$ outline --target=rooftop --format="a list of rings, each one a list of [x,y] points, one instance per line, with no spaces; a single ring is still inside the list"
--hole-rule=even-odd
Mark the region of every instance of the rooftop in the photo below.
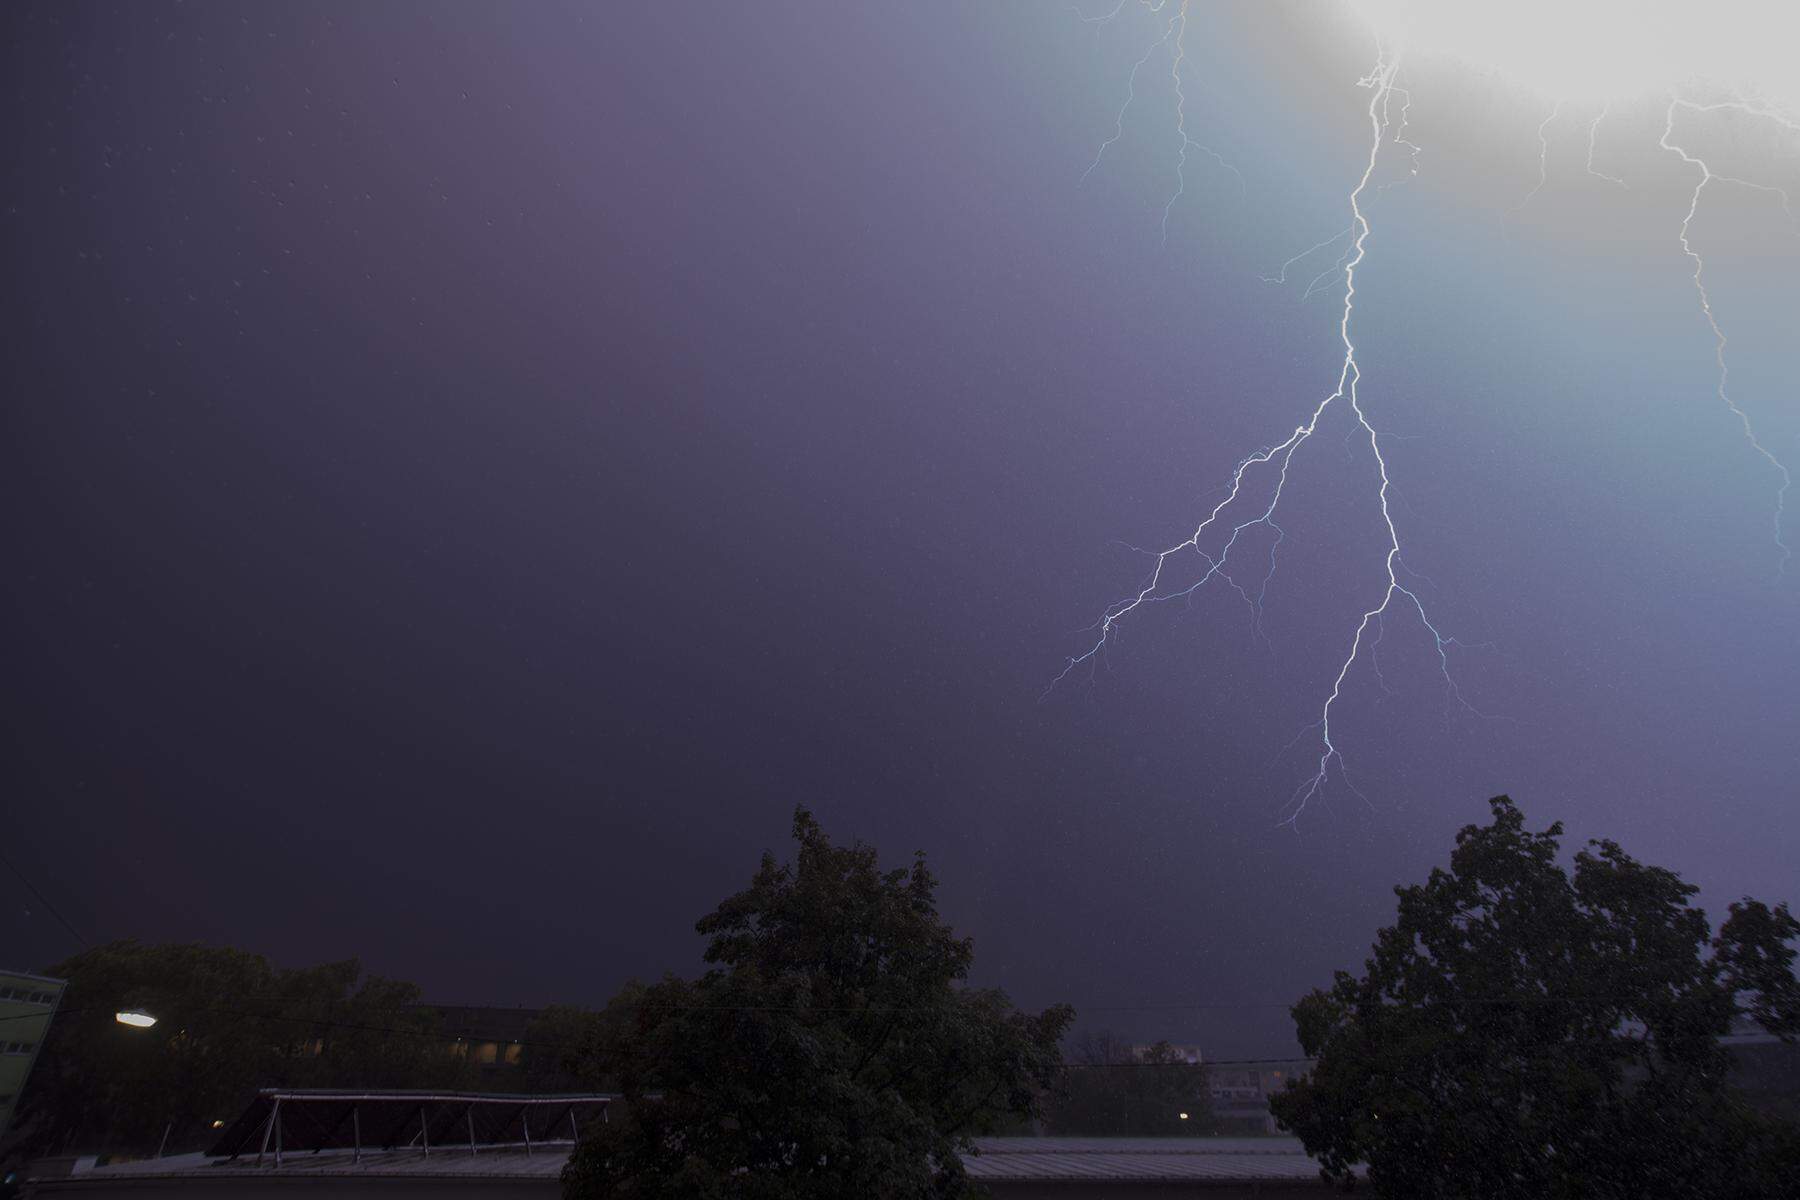
[[[1318,1165],[1293,1138],[976,1138],[976,1153],[964,1157],[969,1176],[977,1181],[1306,1181],[1318,1178]],[[253,1154],[233,1160],[190,1154],[89,1168],[54,1183],[66,1187],[140,1180],[249,1177],[498,1178],[556,1180],[571,1151],[566,1143],[540,1146],[528,1154],[523,1147],[458,1147],[450,1143],[425,1155],[415,1148],[363,1151],[358,1162],[345,1150],[287,1153],[279,1170],[269,1155],[259,1167]]]

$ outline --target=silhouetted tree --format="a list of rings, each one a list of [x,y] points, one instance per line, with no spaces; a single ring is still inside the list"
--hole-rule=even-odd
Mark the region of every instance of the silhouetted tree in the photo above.
[[[1338,971],[1333,987],[1306,995],[1293,1009],[1301,1044],[1319,1060],[1311,1074],[1274,1100],[1274,1113],[1323,1161],[1326,1176],[1346,1181],[1352,1163],[1364,1162],[1377,1195],[1414,1197],[1791,1197],[1800,1174],[1800,1142],[1794,1130],[1751,1112],[1728,1087],[1729,1054],[1719,1041],[1740,1013],[1789,1036],[1799,1015],[1792,946],[1800,926],[1785,909],[1750,900],[1735,904],[1715,940],[1704,913],[1688,903],[1697,890],[1669,870],[1640,864],[1608,840],[1577,853],[1572,877],[1557,863],[1561,825],[1533,834],[1505,796],[1492,800],[1493,824],[1462,829],[1448,870],[1435,869],[1422,885],[1397,887],[1398,921],[1379,933],[1362,978]]]
[[[616,1078],[629,1103],[622,1118],[587,1132],[563,1173],[565,1195],[573,1200],[613,1197],[952,1197],[963,1191],[960,1155],[972,1135],[1033,1112],[1060,1065],[1059,1041],[1073,1013],[1061,1005],[1034,1016],[1016,1010],[1001,992],[964,987],[973,952],[937,915],[934,880],[920,855],[911,868],[881,872],[872,847],[833,845],[804,808],[792,822],[799,853],[791,866],[766,855],[747,889],[727,899],[695,928],[709,939],[704,976],[629,987],[603,1014],[605,1048],[589,1060],[590,1069]]]
[[[586,1089],[613,1090],[617,1082],[607,1077],[603,1059],[606,1045],[616,1044],[619,1033],[616,1022],[625,1019],[616,1007],[603,1013],[575,1006],[550,1005],[528,1023],[524,1039],[527,1046],[518,1080],[520,1089],[532,1093],[560,1093]]]

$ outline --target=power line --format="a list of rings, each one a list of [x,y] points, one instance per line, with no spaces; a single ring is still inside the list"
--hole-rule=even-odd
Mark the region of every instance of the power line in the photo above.
[[[434,1042],[450,1040],[454,1036],[444,1031],[371,1024],[308,1016],[258,1012],[238,1008],[184,1006],[184,1013],[200,1012],[301,1025],[311,1029],[338,1029],[424,1039]],[[1185,1062],[1163,1063],[1132,1061],[1113,1063],[1068,1063],[1063,1065],[1072,1068],[1239,1065],[1273,1062],[1314,1061],[1306,1057],[1289,1054],[1272,1054],[1253,1058],[1206,1060],[1198,1064]],[[576,1043],[477,1038],[470,1041],[500,1041],[540,1050],[568,1050],[581,1048]],[[679,1011],[772,1011],[765,1007],[685,1006]],[[83,1013],[110,1011],[103,1006],[59,1010],[56,1015],[67,1016]],[[938,1011],[933,1008],[919,1007],[914,1009],[810,1010],[815,1011],[915,1011],[919,1012]],[[0,1021],[42,1018],[42,1012],[0,1017]],[[774,1011],[808,1011],[790,1009]]]
[[[50,902],[12,861],[0,853],[0,862],[6,865],[44,909],[50,913],[85,949],[91,945],[88,941]]]
[[[313,1030],[334,1029],[422,1039],[437,1042],[464,1040],[446,1030],[371,1024],[314,1015],[295,1015],[229,1007],[180,1005],[180,1014],[203,1013],[300,1025]],[[686,1012],[756,1012],[883,1013],[949,1011],[949,1006],[935,1006],[838,1008],[791,1006],[666,1005],[644,1002],[620,1007],[655,1008]],[[1441,1001],[1446,1007],[1461,1004],[1588,1003],[1626,999],[1618,997],[1535,997],[1473,998]],[[1199,1065],[1227,1066],[1279,1061],[1314,1061],[1304,1056],[1274,1054],[1251,1058],[1206,1060]],[[579,1044],[526,1039],[474,1038],[470,1041],[500,1041],[540,1050],[562,1051],[580,1049]],[[1151,1067],[1192,1065],[1196,1064],[1129,1061],[1123,1063],[1065,1064],[1077,1068],[1113,1066]],[[110,1011],[110,1007],[86,1007],[60,1010],[57,1015],[70,1016],[81,1013]],[[42,1012],[0,1016],[0,1022],[43,1017]],[[1121,1006],[1113,1011],[1133,1011],[1143,1007],[1174,1009],[1193,1006],[1163,1005],[1159,1006]],[[434,1012],[434,1005],[416,1005],[413,1012]],[[1234,1007],[1224,1003],[1209,1007]],[[583,1015],[599,1015],[587,1009]],[[1086,1011],[1108,1011],[1097,1007]]]
[[[820,1005],[706,1005],[657,1002],[611,1002],[606,1007],[613,1010],[661,1010],[671,1012],[864,1014],[955,1012],[956,1005],[883,1006],[884,1005],[820,1006]],[[1434,1007],[1454,1008],[1467,1005],[1606,1004],[1628,1005],[1642,1000],[1643,997],[1607,995],[1555,996],[1555,995],[1431,998],[1423,1002]],[[325,1016],[297,1016],[235,1008],[180,1005],[182,1011],[237,1015],[256,1019],[300,1022],[319,1026],[434,1037],[439,1033],[334,1020]],[[1292,1002],[1169,1002],[1137,1005],[1070,1005],[1078,1015],[1103,1012],[1182,1012],[1200,1010],[1246,1010],[1259,1008],[1292,1008]],[[413,1012],[435,1013],[472,1007],[502,1007],[503,1011],[530,1011],[523,1008],[505,1009],[504,1006],[416,1003],[402,1006]],[[246,994],[241,999],[294,1000],[295,998],[278,994]],[[112,1010],[104,1006],[58,1010],[61,1015]],[[600,1016],[606,1010],[577,1008],[572,1010],[578,1016]],[[29,1019],[42,1014],[27,1013],[0,1017],[0,1021]],[[312,1001],[327,1005],[355,1003],[350,1000]],[[516,1042],[525,1046],[544,1043]]]

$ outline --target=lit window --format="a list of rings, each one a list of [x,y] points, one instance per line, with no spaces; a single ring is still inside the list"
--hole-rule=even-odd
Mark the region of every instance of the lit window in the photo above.
[[[517,1065],[521,1060],[522,1056],[522,1047],[518,1042],[513,1042],[506,1047],[504,1059],[505,1063]]]
[[[479,1045],[476,1052],[476,1061],[481,1064],[493,1064],[497,1061],[498,1051],[498,1043],[486,1042]]]

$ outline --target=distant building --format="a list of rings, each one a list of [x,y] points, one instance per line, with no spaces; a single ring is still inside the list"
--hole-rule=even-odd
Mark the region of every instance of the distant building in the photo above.
[[[1305,1074],[1312,1067],[1309,1059],[1288,1059],[1214,1064],[1209,1067],[1208,1082],[1213,1103],[1214,1116],[1222,1133],[1257,1134],[1274,1134],[1279,1132],[1269,1106],[1270,1099],[1286,1088],[1288,1082]]]
[[[1286,1088],[1288,1081],[1302,1076],[1311,1066],[1310,1060],[1302,1059],[1209,1062],[1199,1045],[1166,1043],[1135,1044],[1130,1049],[1134,1060],[1143,1061],[1159,1045],[1174,1051],[1179,1061],[1207,1067],[1207,1082],[1218,1130],[1223,1134],[1275,1134],[1279,1132],[1269,1108],[1269,1099]]]
[[[484,1076],[498,1074],[509,1067],[518,1068],[524,1060],[529,1026],[544,1010],[535,1008],[471,1005],[428,1004],[424,1006],[440,1014],[442,1031],[448,1040],[450,1052],[474,1064]]]
[[[1131,1053],[1134,1060],[1145,1061],[1159,1046],[1167,1050],[1173,1051],[1179,1061],[1191,1065],[1200,1065],[1205,1061],[1201,1048],[1197,1045],[1164,1043],[1132,1045]]]
[[[1744,1097],[1753,1107],[1766,1114],[1790,1121],[1800,1120],[1800,1043],[1785,1042],[1747,1018],[1735,1021],[1731,1033],[1720,1039],[1732,1057],[1731,1082],[1742,1091]]]
[[[0,972],[0,1137],[4,1137],[66,984],[63,980],[19,972]]]

